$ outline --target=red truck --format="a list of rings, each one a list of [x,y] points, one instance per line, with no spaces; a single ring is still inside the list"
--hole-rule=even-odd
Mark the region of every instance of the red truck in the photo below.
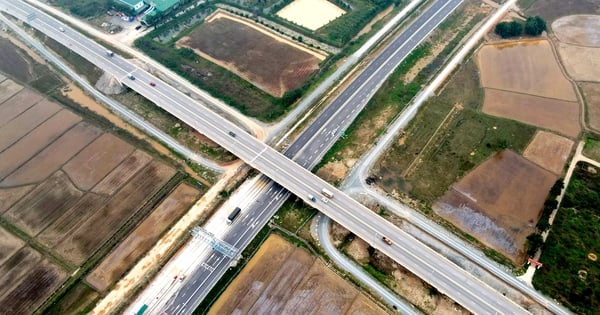
[[[391,245],[393,244],[392,240],[384,236],[383,235],[382,239],[387,245]]]

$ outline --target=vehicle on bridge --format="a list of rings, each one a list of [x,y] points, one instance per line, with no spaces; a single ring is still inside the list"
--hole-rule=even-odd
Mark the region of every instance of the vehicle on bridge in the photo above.
[[[316,202],[317,200],[315,196],[311,194],[308,194],[309,201],[310,199],[312,202]]]
[[[334,196],[332,192],[325,188],[323,188],[321,192],[322,194],[323,195],[328,198],[333,199]]]
[[[383,236],[382,239],[387,245],[391,245],[393,244],[392,240],[387,237]]]
[[[235,219],[240,213],[242,208],[236,207],[229,215],[227,219],[227,224],[232,224],[232,223]]]
[[[107,49],[106,54],[108,57],[112,57],[114,56],[114,52],[110,51],[112,50],[108,50]]]
[[[155,87],[156,85],[156,83],[152,82],[148,83],[151,85],[149,86]]]

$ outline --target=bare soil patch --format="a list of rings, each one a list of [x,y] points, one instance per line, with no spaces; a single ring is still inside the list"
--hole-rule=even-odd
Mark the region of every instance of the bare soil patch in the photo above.
[[[431,294],[432,292],[429,285],[413,274],[402,267],[400,267],[392,272],[392,274],[396,285],[393,290],[408,301],[423,310],[427,314],[443,315],[454,314],[470,314],[447,297],[439,294]]]
[[[7,231],[4,228],[0,227],[0,265],[4,264],[6,260],[10,257],[17,251],[25,244],[23,241]]]
[[[58,169],[67,161],[96,138],[102,134],[102,131],[86,122],[81,122],[72,128],[26,163],[17,170],[7,177],[0,183],[0,187],[5,186],[15,186],[40,182]]]
[[[473,235],[482,242],[509,257],[516,263],[521,263],[524,256],[523,249],[526,237],[535,231],[535,226],[544,202],[550,188],[558,177],[511,151],[506,150],[496,154],[467,175],[452,187],[433,207],[436,212],[462,229]]]
[[[85,193],[71,208],[63,208],[63,211],[60,217],[43,230],[36,238],[41,243],[50,248],[54,247],[59,243],[73,231],[83,222],[95,213],[99,208],[105,204],[108,198],[91,193]]]
[[[600,131],[600,83],[596,83],[582,82],[580,85],[585,101],[586,105],[586,121],[589,127],[598,131]]]
[[[12,41],[2,38],[0,41],[0,71],[11,75],[15,77],[19,80],[23,82],[28,82],[34,78],[34,75],[32,73],[33,68],[28,62],[26,58],[21,55],[19,50],[13,45]],[[1,36],[5,37],[7,33],[2,32]]]
[[[270,314],[385,314],[385,312],[364,296],[355,288],[301,248],[294,247],[278,236],[272,234],[256,253],[252,259],[211,308],[208,314],[230,314],[235,313]]]
[[[40,101],[42,98],[39,94],[27,88],[25,88],[4,102],[0,106],[0,127],[4,126],[8,122],[16,117],[20,114],[28,109],[33,105]]]
[[[27,246],[22,248],[17,252],[10,256],[8,260],[0,266],[0,298],[6,293],[8,292],[19,283],[19,279],[25,275],[40,261],[41,257],[40,253]]]
[[[481,82],[483,87],[504,90],[569,101],[578,101],[572,85],[564,76],[555,57],[548,41],[544,40],[513,42],[490,45],[484,45],[476,56],[481,70]]]
[[[230,284],[227,289],[220,296],[208,312],[209,315],[226,314],[231,314],[236,310],[242,311],[248,310],[260,295],[260,293],[272,280],[274,276],[294,249],[292,245],[279,236],[271,235],[262,245],[236,278]]]
[[[345,11],[327,0],[295,0],[276,13],[280,17],[313,31],[327,24],[345,13]]]
[[[349,169],[346,165],[344,165],[343,161],[337,161],[331,162],[326,164],[318,170],[316,174],[321,178],[329,182],[334,182],[340,180],[344,178]]]
[[[0,314],[7,314],[16,315],[25,314],[32,314],[35,309],[48,297],[52,294],[57,287],[66,279],[67,274],[57,266],[50,263],[45,259],[43,262],[38,264],[31,270],[27,274],[4,298],[0,300]]]
[[[600,48],[578,46],[561,43],[559,41],[558,46],[558,51],[566,71],[573,80],[580,81],[600,82],[600,77],[597,70],[600,69]]]
[[[320,61],[325,57],[281,38],[260,27],[224,13],[218,12],[184,38],[178,41],[178,45],[192,48],[199,55],[233,72],[268,93],[276,97],[281,97],[285,92],[299,88],[308,77],[318,69]]]
[[[5,149],[22,137],[30,131],[53,115],[61,109],[60,106],[51,102],[43,101],[38,103],[5,125],[4,127],[0,128],[0,133],[3,137],[0,137],[0,151]]]
[[[93,188],[93,192],[101,194],[112,195],[152,160],[151,156],[140,150],[136,150],[130,155],[100,182]]]
[[[552,24],[552,30],[559,40],[564,43],[578,45],[596,47],[600,47],[600,15],[572,15],[570,16],[566,16],[556,20]]]
[[[154,195],[175,173],[174,169],[154,160],[142,170],[120,190],[115,194],[111,200],[94,213],[89,219],[82,223],[59,244],[54,248],[56,252],[67,260],[75,265],[80,265],[102,244],[117,231],[120,226],[129,218],[134,215],[144,204],[144,200]],[[94,234],[89,232],[94,230]]]
[[[576,138],[581,130],[579,116],[579,104],[576,102],[570,102],[527,95],[491,89],[486,89],[483,108],[483,112],[491,115],[513,119],[519,121],[536,126],[553,130],[570,137]]]
[[[2,103],[17,93],[24,87],[20,85],[11,80],[5,80],[0,83],[0,103]]]
[[[0,153],[0,158],[3,162],[0,168],[0,179],[11,173],[55,140],[60,137],[63,133],[81,120],[81,118],[69,111],[62,110],[31,131],[4,151]]]
[[[88,190],[104,177],[127,157],[134,149],[133,147],[124,141],[110,134],[104,134],[98,138],[80,152],[62,168],[66,172],[77,187],[83,190]]]
[[[524,152],[523,156],[533,162],[559,176],[563,174],[564,168],[573,146],[574,142],[567,138],[559,136],[555,134],[543,131],[539,131]]]
[[[16,202],[31,190],[36,185],[30,185],[26,186],[22,186],[9,188],[4,188],[0,189],[0,214],[7,210]]]
[[[349,245],[345,249],[346,253],[356,261],[362,264],[368,263],[370,256],[368,249],[370,245],[360,238],[356,238],[351,241]]]
[[[31,236],[35,236],[45,227],[61,216],[63,209],[69,209],[84,194],[76,188],[62,171],[58,171],[45,181],[39,185],[24,198],[14,205],[4,216],[9,221]]]
[[[189,209],[200,194],[198,190],[186,184],[181,184],[155,208],[151,214],[124,240],[86,277],[86,281],[98,291],[103,292],[113,283],[123,275],[143,254],[147,252],[160,236],[169,226]]]
[[[550,24],[557,18],[568,15],[581,14],[600,14],[600,9],[597,0],[578,0],[574,1],[572,0],[568,1],[562,0],[537,0],[524,12],[530,16],[540,15]]]

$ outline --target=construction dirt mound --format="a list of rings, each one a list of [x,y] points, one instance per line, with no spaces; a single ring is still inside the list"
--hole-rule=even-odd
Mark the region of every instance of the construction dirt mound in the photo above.
[[[119,94],[125,91],[125,86],[121,84],[121,82],[115,77],[105,72],[99,79],[96,83],[95,86],[97,89],[106,94],[109,95]]]

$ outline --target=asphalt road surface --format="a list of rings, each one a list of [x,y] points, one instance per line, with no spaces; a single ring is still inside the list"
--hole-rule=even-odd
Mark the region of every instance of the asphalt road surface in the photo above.
[[[175,89],[162,83],[152,76],[119,56],[108,56],[104,48],[65,25],[40,11],[20,1],[0,0],[0,9],[13,15],[61,43],[107,72],[112,74],[137,92],[205,135],[305,201],[311,203],[307,195],[319,195],[323,188],[333,191],[335,197],[327,202],[318,202],[314,204],[316,208],[360,237],[454,300],[472,312],[478,314],[522,314],[527,312],[497,292],[382,218],[280,153],[267,146],[231,123]],[[177,305],[178,313],[192,313],[195,298],[191,297],[189,303]],[[353,93],[350,99],[359,98],[369,98],[376,90],[372,90],[359,94]],[[461,2],[451,0],[446,2],[440,1],[442,9],[453,3],[457,5]],[[380,239],[385,235],[393,241],[393,245],[387,245]],[[251,220],[254,216],[245,216]]]

